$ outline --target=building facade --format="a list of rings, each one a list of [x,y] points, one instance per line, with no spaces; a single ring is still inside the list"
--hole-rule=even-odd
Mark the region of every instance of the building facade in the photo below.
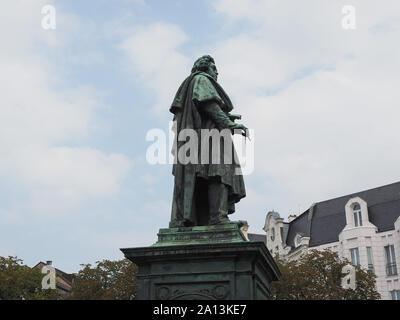
[[[66,273],[60,269],[54,268],[55,274],[56,279],[55,277],[56,290],[57,288],[59,294],[64,298],[68,298],[71,294],[72,287],[75,276],[74,274],[70,274]],[[43,272],[41,273],[47,273],[42,271],[43,267],[48,266],[52,267],[52,261],[47,261],[46,263],[42,262],[40,262],[33,267],[31,268],[37,268]]]
[[[358,265],[365,269],[371,270],[377,275],[376,283],[377,289],[383,300],[400,300],[399,268],[398,263],[400,256],[400,182],[313,204],[308,210],[298,216],[290,216],[286,223],[277,212],[269,212],[266,217],[264,229],[266,233],[266,245],[272,255],[278,254],[281,258],[289,260],[297,259],[303,254],[312,249],[329,249],[338,253],[340,257],[347,258],[354,265]]]

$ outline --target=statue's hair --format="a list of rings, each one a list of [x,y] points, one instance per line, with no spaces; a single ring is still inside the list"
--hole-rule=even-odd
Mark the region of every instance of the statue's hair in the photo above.
[[[194,64],[191,72],[193,73],[199,71],[207,71],[211,63],[215,63],[214,59],[209,55],[205,55],[196,60]]]

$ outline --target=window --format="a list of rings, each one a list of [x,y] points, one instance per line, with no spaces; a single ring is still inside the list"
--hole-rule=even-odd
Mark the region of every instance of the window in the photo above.
[[[273,227],[271,230],[271,236],[270,237],[273,242],[275,239],[275,230]]]
[[[358,248],[352,248],[354,249],[350,249],[351,257],[351,261],[354,266],[356,266],[360,265],[359,251]]]
[[[392,291],[391,292],[392,300],[400,300],[400,290],[394,290]]]
[[[390,246],[385,246],[386,260],[386,267],[387,275],[391,276],[392,275],[397,275],[397,269],[395,255],[394,249],[394,245],[388,245]]]
[[[361,226],[363,225],[362,220],[361,208],[359,204],[358,203],[354,205],[353,210],[354,221],[355,227]]]
[[[365,248],[367,249],[367,254],[368,268],[369,270],[374,271],[373,261],[372,254],[372,248],[370,247]]]

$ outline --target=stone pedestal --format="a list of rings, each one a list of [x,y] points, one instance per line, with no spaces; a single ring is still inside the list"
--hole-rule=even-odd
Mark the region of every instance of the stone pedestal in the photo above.
[[[269,295],[269,283],[279,279],[280,273],[276,264],[263,242],[248,242],[240,231],[240,223],[230,223],[226,225],[168,229],[161,229],[159,233],[159,241],[151,247],[121,249],[126,258],[137,264],[139,268],[137,299],[142,300],[246,300],[267,299]]]

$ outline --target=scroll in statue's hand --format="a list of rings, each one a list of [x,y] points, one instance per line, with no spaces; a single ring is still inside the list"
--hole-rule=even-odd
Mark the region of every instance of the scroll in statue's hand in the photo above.
[[[241,120],[242,116],[237,114],[228,114],[228,118],[229,117],[231,121],[240,120]]]
[[[249,131],[247,127],[246,127],[242,124],[235,124],[235,125],[231,127],[232,131],[235,133],[237,133],[236,130],[241,130],[241,132],[240,133],[245,137],[250,139]]]

